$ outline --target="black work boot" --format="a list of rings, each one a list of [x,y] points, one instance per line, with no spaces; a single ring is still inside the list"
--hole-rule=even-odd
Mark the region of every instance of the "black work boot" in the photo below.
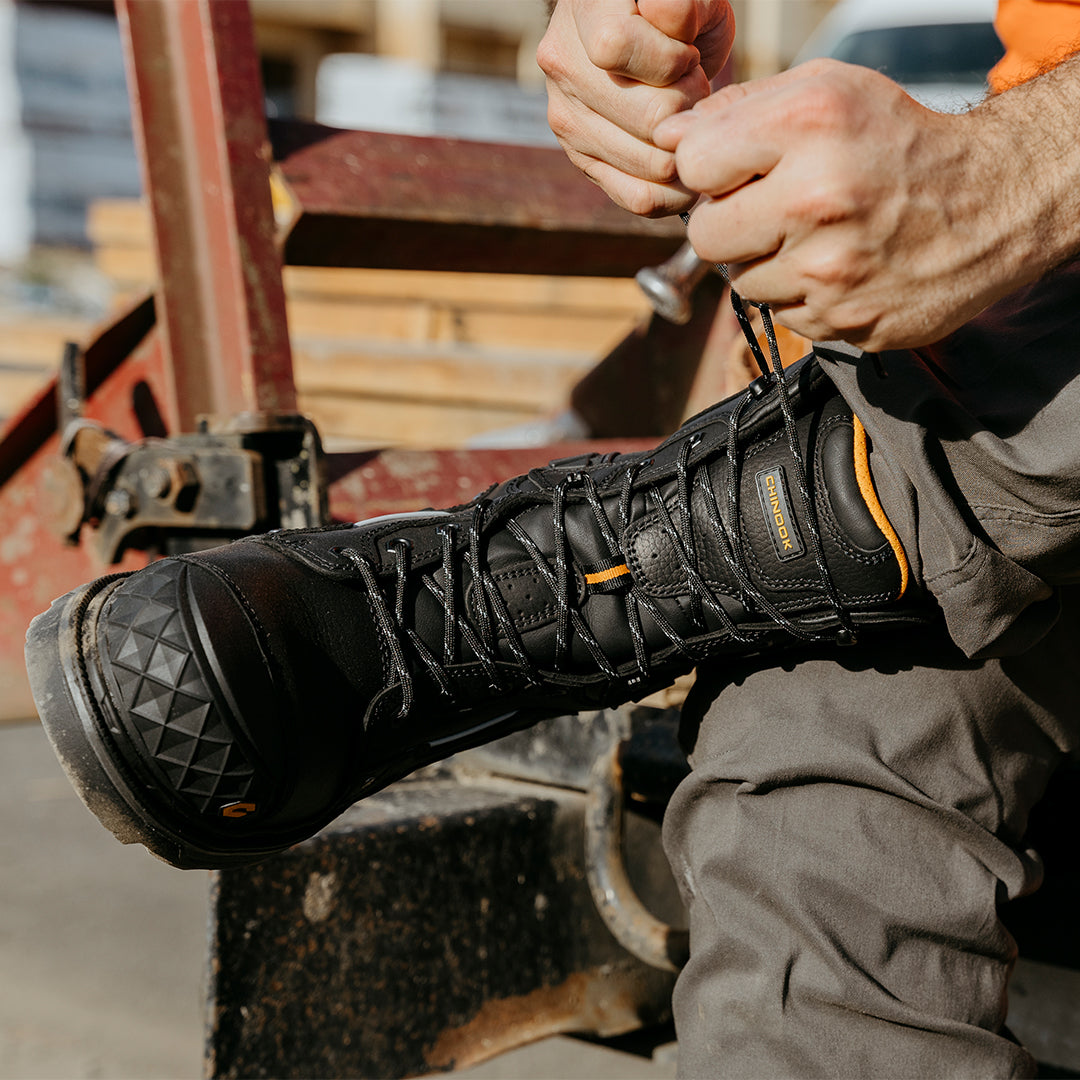
[[[122,841],[137,841],[175,865],[213,867],[248,861],[307,838],[358,799],[423,765],[549,716],[626,702],[668,685],[696,665],[808,642],[850,642],[858,634],[924,621],[930,609],[908,587],[905,556],[872,491],[864,432],[812,357],[789,370],[783,401],[775,375],[697,416],[650,454],[586,455],[506,480],[465,506],[250,538],[207,552],[164,559],[134,573],[101,579],[62,598],[30,625],[27,665],[40,715],[60,757],[85,802]]]

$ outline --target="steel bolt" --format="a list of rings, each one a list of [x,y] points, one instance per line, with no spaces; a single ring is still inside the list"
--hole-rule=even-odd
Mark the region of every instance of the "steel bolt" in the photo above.
[[[656,267],[643,268],[636,276],[636,281],[648,298],[654,309],[662,318],[679,325],[684,325],[690,321],[692,314],[692,296],[695,289],[712,267],[710,263],[700,259],[688,241],[666,262]]]
[[[121,489],[113,489],[107,495],[104,501],[104,508],[107,514],[114,517],[128,517],[134,510],[134,500],[128,491]]]

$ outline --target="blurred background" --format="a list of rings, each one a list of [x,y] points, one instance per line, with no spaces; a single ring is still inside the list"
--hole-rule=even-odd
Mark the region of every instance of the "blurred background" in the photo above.
[[[178,872],[114,841],[77,802],[32,717],[0,728],[0,1035],[0,1080],[37,1077],[196,1077],[202,1071],[202,983],[206,952],[207,874]],[[646,316],[649,308],[633,281],[423,273],[289,267],[284,274],[300,408],[315,419],[328,445],[448,446],[513,440],[559,413],[573,384]],[[156,272],[132,136],[121,43],[111,0],[0,0],[0,425],[14,417],[55,371],[65,341],[82,341],[119,306],[154,285]],[[374,130],[551,145],[542,76],[533,57],[547,20],[543,0],[252,0],[268,116]],[[983,94],[985,72],[1001,52],[991,27],[994,0],[734,0],[739,33],[730,73],[735,80],[769,75],[806,56],[833,55],[884,69],[936,108],[959,108]],[[558,1038],[486,1064],[467,1076],[673,1077],[674,1047],[648,1060]],[[1078,993],[1073,975],[1027,964],[1017,976],[1010,1022],[1037,1043],[1040,1018],[1023,1019],[1028,987],[1059,979],[1051,999],[1075,1011]],[[1062,1065],[1080,1061],[1080,1046],[1060,1042],[1041,1056]]]
[[[302,406],[331,442],[452,446],[492,432],[523,430],[560,411],[570,387],[641,319],[647,308],[633,281],[515,278],[513,288],[498,287],[485,276],[286,269],[289,315]],[[0,0],[0,423],[14,415],[55,368],[64,340],[80,340],[115,307],[152,286],[155,275],[148,220],[142,208],[119,34],[111,0]],[[546,122],[546,100],[534,53],[547,23],[544,0],[252,0],[268,115],[352,128],[555,146]],[[808,56],[832,54],[887,71],[937,107],[957,107],[982,95],[985,72],[1001,52],[992,28],[993,0],[842,0],[734,0],[739,31],[728,77],[738,79],[766,76]]]
[[[491,430],[520,428],[558,411],[573,383],[641,318],[647,308],[633,281],[594,281],[584,290],[564,279],[517,279],[513,290],[497,288],[485,277],[290,270],[286,275],[301,403],[326,437],[380,444],[456,445]],[[0,423],[12,416],[54,369],[64,340],[79,340],[115,307],[153,284],[150,226],[139,202],[140,178],[132,138],[121,45],[111,0],[0,0]],[[254,0],[252,5],[269,117],[309,119],[336,126],[555,146],[546,122],[546,99],[534,52],[547,23],[544,0]],[[768,74],[786,67],[833,4],[830,0],[735,0],[740,32],[731,72],[737,78]],[[372,392],[361,375],[390,356],[401,370],[397,383]],[[461,380],[487,388],[480,401],[462,391]]]

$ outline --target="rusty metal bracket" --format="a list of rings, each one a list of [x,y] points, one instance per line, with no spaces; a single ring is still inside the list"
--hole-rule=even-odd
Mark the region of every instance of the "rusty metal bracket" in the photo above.
[[[616,742],[607,753],[598,755],[592,767],[585,805],[585,863],[589,887],[598,911],[611,934],[628,952],[652,967],[669,972],[678,972],[689,958],[689,935],[687,930],[674,927],[654,915],[640,899],[630,880],[624,859],[623,844],[623,819],[626,795],[624,791],[622,757],[626,742]]]
[[[252,532],[320,525],[328,518],[321,443],[314,425],[303,416],[247,414],[217,425],[204,417],[195,434],[128,442],[93,421],[82,419],[69,398],[62,397],[61,412],[69,414],[61,439],[61,454],[48,462],[42,478],[42,513],[52,532],[69,544],[78,544],[86,528],[88,543],[102,563],[116,563],[128,548],[153,549],[164,554],[189,550]]]
[[[273,528],[300,528],[324,523],[328,517],[324,461],[319,437],[313,422],[298,414],[243,413],[220,420],[200,416],[195,433],[130,442],[84,416],[86,381],[82,353],[74,346],[65,350],[58,382],[57,427],[60,434],[59,455],[48,461],[43,472],[43,516],[54,534],[69,544],[78,544],[85,525],[88,529],[90,546],[101,561],[115,564],[129,547],[152,548],[164,553],[196,548],[237,536]]]

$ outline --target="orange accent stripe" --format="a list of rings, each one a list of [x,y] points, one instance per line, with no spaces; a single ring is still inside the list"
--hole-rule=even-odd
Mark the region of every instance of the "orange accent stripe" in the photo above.
[[[585,578],[586,584],[598,584],[603,583],[624,575],[629,574],[629,568],[625,563],[609,569],[592,573],[586,573]]]
[[[886,538],[900,567],[901,575],[900,589],[896,599],[903,597],[909,585],[910,573],[908,561],[897,533],[888,519],[876,493],[868,461],[868,436],[859,418],[853,416],[855,440],[854,453],[854,462],[856,477],[861,494],[875,522]]]

